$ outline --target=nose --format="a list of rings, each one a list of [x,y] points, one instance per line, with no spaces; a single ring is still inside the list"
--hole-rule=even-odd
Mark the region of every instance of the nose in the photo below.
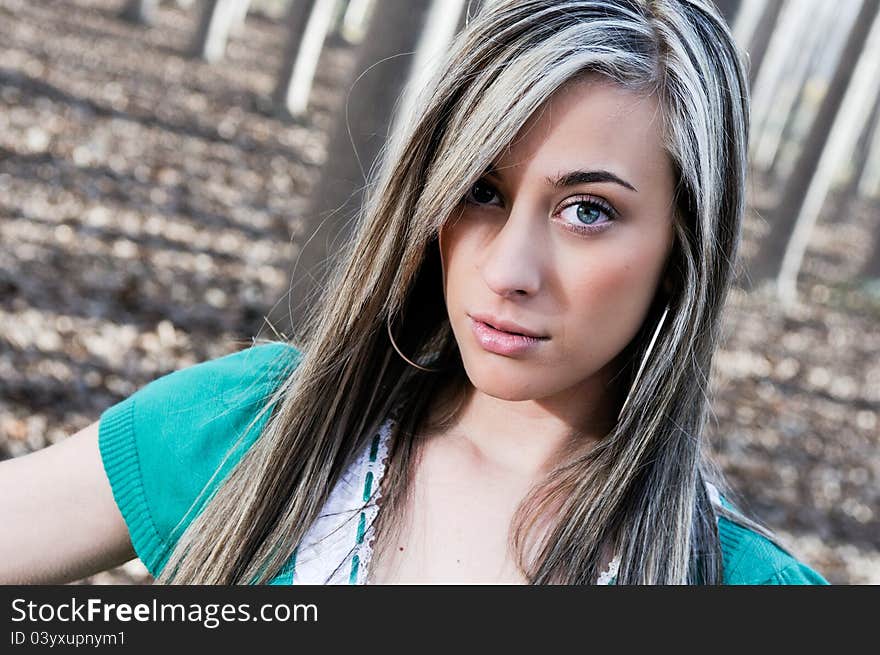
[[[496,232],[486,250],[481,269],[482,275],[489,288],[497,294],[504,297],[535,295],[541,287],[542,241],[540,231],[536,229],[533,219],[523,211],[517,212],[513,208],[502,228]]]

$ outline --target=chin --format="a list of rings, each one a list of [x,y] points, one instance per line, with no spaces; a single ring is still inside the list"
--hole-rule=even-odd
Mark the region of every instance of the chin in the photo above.
[[[470,363],[465,362],[464,367],[471,384],[477,389],[488,396],[507,401],[521,401],[534,400],[547,395],[552,392],[526,371],[516,374],[502,366],[487,366],[482,363]]]
[[[512,402],[536,400],[535,394],[519,389],[512,388],[508,385],[487,386],[473,385],[486,395],[497,399]]]

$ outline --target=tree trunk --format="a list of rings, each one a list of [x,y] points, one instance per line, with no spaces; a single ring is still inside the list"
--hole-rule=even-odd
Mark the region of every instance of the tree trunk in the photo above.
[[[880,137],[880,91],[875,96],[869,118],[854,151],[853,161],[847,182],[846,193],[848,197],[857,198],[860,194],[861,188],[859,183],[865,175],[873,143]]]
[[[191,50],[191,55],[213,63],[220,60],[224,57],[229,33],[236,16],[240,14],[240,4],[250,0],[203,0],[199,24]]]
[[[876,124],[874,133],[870,143],[868,144],[867,159],[863,170],[858,181],[858,194],[865,199],[875,201],[880,199],[880,124]],[[880,248],[873,251],[880,255]],[[880,229],[875,232],[880,236]],[[880,116],[876,119],[880,122]]]
[[[129,0],[123,9],[119,14],[120,18],[133,23],[147,26],[151,26],[155,24],[155,17],[158,5],[158,0]]]
[[[856,198],[865,203],[870,203],[876,210],[880,210],[880,199],[877,194],[880,189],[880,94],[878,94],[872,118],[872,125],[865,138],[863,160],[855,169],[854,180],[856,184],[855,193]],[[880,223],[876,223],[874,227],[872,238],[872,248],[861,272],[862,276],[866,278],[880,279]]]
[[[870,54],[866,57],[864,47],[880,8],[880,0],[864,0],[836,66],[830,84],[808,133],[793,171],[783,191],[781,200],[771,217],[770,231],[749,268],[749,275],[753,284],[776,277],[781,299],[787,303],[794,297],[794,284],[810,233],[841,158],[852,145],[853,133],[858,134],[858,120],[864,120],[863,85],[871,85],[876,78],[877,66]],[[858,84],[851,85],[855,71]],[[847,108],[840,111],[846,97]],[[838,119],[838,112],[844,120]]]
[[[833,8],[819,0],[812,0],[808,8],[817,12],[804,25],[802,31],[792,37],[783,81],[774,97],[763,100],[758,99],[760,79],[756,87],[753,104],[752,157],[751,162],[753,167],[775,177],[781,145],[791,134],[806,82],[817,67],[817,59],[825,53],[819,51],[818,45],[825,35],[825,28],[820,28],[821,21]],[[762,106],[756,107],[757,102]]]
[[[749,43],[748,50],[750,64],[749,69],[749,79],[750,87],[753,87],[767,50],[785,0],[767,0],[767,3]]]
[[[778,26],[770,40],[764,62],[752,88],[751,118],[753,138],[761,133],[770,116],[775,113],[777,101],[783,87],[792,75],[792,67],[796,66],[797,60],[809,60],[803,48],[807,40],[804,37],[811,20],[810,12],[802,9],[811,9],[812,0],[801,0],[801,4],[787,3],[778,20]]]
[[[809,42],[805,42],[803,59],[807,60],[803,77],[804,83],[796,96],[793,109],[785,113],[786,117],[781,133],[777,135],[778,143],[769,166],[768,171],[775,180],[787,179],[796,162],[796,146],[805,140],[809,126],[817,113],[821,97],[816,102],[814,81],[818,79],[826,86],[843,51],[848,37],[860,8],[859,2],[842,7],[819,0],[819,10],[811,17],[814,25]],[[780,106],[777,110],[782,112],[785,108]]]
[[[273,98],[276,107],[290,116],[297,117],[305,113],[320,55],[330,27],[336,5],[336,0],[292,0],[286,19],[288,33],[282,65],[279,72]]]
[[[393,111],[410,76],[413,58],[410,54],[417,49],[431,5],[430,0],[380,0],[372,11],[367,33],[361,44],[351,81],[344,85],[348,95],[336,113],[335,123],[330,131],[326,160],[318,181],[310,196],[310,208],[307,214],[306,241],[296,261],[289,305],[292,314],[282,320],[292,322],[295,334],[300,319],[311,303],[316,287],[321,287],[328,267],[336,263],[335,252],[338,244],[348,239],[352,231],[351,221],[356,215],[363,198],[362,191],[369,170],[384,144],[389,127],[395,119]]]
[[[342,38],[349,43],[354,44],[362,42],[371,13],[374,9],[374,2],[378,0],[350,0],[342,18],[342,22],[340,28],[339,33]]]
[[[424,87],[437,67],[438,62],[444,58],[452,41],[457,33],[467,8],[467,0],[435,0],[431,6],[421,40],[413,58],[409,82],[402,97],[397,115],[404,121],[408,120],[416,98],[421,94]]]
[[[247,16],[250,8],[251,0],[238,0],[231,11],[232,15],[230,19],[230,30],[236,34],[240,34],[243,32]]]

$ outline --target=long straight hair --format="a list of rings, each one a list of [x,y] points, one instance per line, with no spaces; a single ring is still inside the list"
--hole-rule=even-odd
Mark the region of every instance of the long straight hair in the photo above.
[[[529,118],[563,85],[586,76],[601,76],[633,92],[660,99],[663,143],[676,172],[674,243],[667,270],[673,282],[671,293],[656,298],[637,334],[620,354],[619,389],[630,398],[618,421],[598,444],[585,448],[577,441],[519,505],[509,538],[523,576],[532,584],[591,584],[597,581],[604,547],[620,553],[619,584],[720,584],[723,576],[716,511],[706,487],[709,481],[729,497],[731,493],[706,452],[704,428],[710,404],[708,381],[719,334],[719,319],[735,271],[744,205],[749,119],[748,77],[725,21],[708,0],[498,0],[487,4],[459,35],[418,102],[414,119],[393,133],[370,180],[352,238],[338,251],[326,284],[304,318],[302,335],[295,341],[303,356],[253,420],[270,413],[262,433],[181,535],[157,582],[180,584],[263,584],[277,575],[319,513],[335,482],[392,410],[396,414],[375,536],[379,553],[403,523],[411,502],[411,483],[424,431],[454,422],[468,381],[445,309],[437,235],[473,183],[514,138]],[[664,305],[670,308],[636,386],[631,385]],[[402,353],[439,373],[413,367],[398,355],[389,339],[386,320]],[[429,408],[442,397],[447,412],[428,427]],[[764,528],[740,514],[720,512],[772,538]]]

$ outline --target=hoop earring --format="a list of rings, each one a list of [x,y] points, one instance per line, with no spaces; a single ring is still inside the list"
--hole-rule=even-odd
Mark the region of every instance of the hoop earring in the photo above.
[[[407,358],[401,351],[395,342],[392,334],[390,322],[391,318],[390,313],[386,319],[387,333],[392,346],[398,354],[405,362],[414,367],[425,372],[439,372],[443,370],[442,368],[428,368],[420,365]]]
[[[669,311],[669,305],[668,302],[658,322],[648,347],[643,357],[638,370],[617,417],[619,422],[625,408],[629,403],[633,391],[639,381],[648,359]]]

